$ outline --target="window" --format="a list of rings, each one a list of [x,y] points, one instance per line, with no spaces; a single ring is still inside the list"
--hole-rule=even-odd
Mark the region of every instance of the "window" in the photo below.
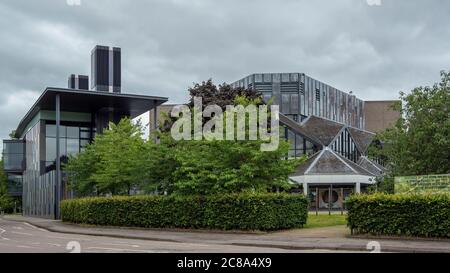
[[[91,137],[91,128],[87,127],[71,126],[60,126],[60,155],[62,160],[67,159],[67,157],[71,155],[75,155],[81,151],[90,143]],[[52,124],[46,124],[45,154],[46,158],[46,166],[49,167],[54,166],[56,159],[56,125]]]
[[[4,170],[11,171],[19,171],[24,170],[25,166],[25,143],[21,140],[11,140],[9,141],[4,141],[3,146],[3,166]]]

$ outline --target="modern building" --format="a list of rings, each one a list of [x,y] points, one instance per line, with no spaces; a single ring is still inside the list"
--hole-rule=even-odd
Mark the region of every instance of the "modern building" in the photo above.
[[[365,129],[365,120],[364,101],[350,93],[346,93],[320,81],[314,79],[303,73],[264,73],[262,74],[253,74],[231,84],[234,87],[253,88],[261,92],[265,101],[272,99],[274,104],[280,105],[280,112],[295,121],[300,122],[313,115],[349,125],[356,128]]]
[[[98,46],[92,52],[92,60],[93,90],[84,89],[86,77],[69,77],[69,88],[46,88],[28,112],[20,122],[15,132],[15,138],[11,140],[4,140],[3,156],[4,164],[4,169],[10,178],[21,182],[22,186],[23,210],[24,215],[52,218],[59,218],[59,204],[61,200],[71,197],[71,193],[66,186],[67,181],[65,175],[61,170],[61,163],[67,160],[69,155],[79,153],[87,144],[91,142],[96,133],[100,133],[112,122],[117,122],[124,117],[134,118],[166,102],[168,98],[121,93],[120,74],[120,49],[116,48],[112,50],[104,51],[108,47]]]
[[[386,103],[381,107],[371,102],[368,103],[356,97],[352,92],[346,93],[320,81],[314,79],[303,73],[265,73],[250,75],[233,83],[233,87],[253,88],[262,93],[265,102],[271,100],[280,106],[280,121],[284,128],[284,137],[291,142],[291,149],[289,153],[289,158],[297,158],[305,155],[309,157],[308,161],[300,166],[289,178],[301,186],[305,195],[309,195],[313,201],[311,207],[321,209],[335,209],[343,207],[343,200],[351,193],[359,193],[375,183],[375,178],[384,173],[384,168],[369,159],[367,151],[375,134],[365,130],[368,122],[372,129],[375,124],[378,130],[382,130],[392,125],[391,121],[400,116],[399,112],[386,112]],[[383,120],[381,124],[376,124],[379,118]]]
[[[310,196],[312,201],[310,207],[320,209],[343,209],[345,198],[352,193],[360,193],[366,190],[368,186],[375,184],[376,178],[383,175],[385,171],[383,167],[370,160],[367,153],[373,138],[373,133],[352,127],[341,123],[314,116],[309,117],[301,123],[296,123],[284,115],[280,115],[280,122],[285,125],[285,130],[295,135],[295,144],[300,141],[301,145],[293,145],[296,149],[290,156],[309,154],[307,161],[299,166],[295,172],[290,175],[290,179],[301,186],[305,195]],[[312,153],[305,148],[305,141],[315,148]]]

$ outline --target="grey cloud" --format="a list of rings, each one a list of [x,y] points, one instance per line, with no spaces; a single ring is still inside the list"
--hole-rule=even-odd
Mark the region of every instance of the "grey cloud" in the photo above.
[[[368,6],[365,0],[331,0],[311,1],[293,0],[277,1],[159,0],[155,1],[133,0],[82,0],[82,6],[68,6],[65,0],[44,0],[36,1],[17,0],[0,2],[0,134],[3,139],[16,125],[46,86],[65,86],[67,77],[70,73],[89,74],[90,50],[95,44],[119,46],[123,48],[123,89],[128,92],[168,96],[172,102],[184,102],[187,97],[186,90],[192,83],[212,78],[217,82],[230,82],[254,72],[303,72],[346,91],[352,90],[363,99],[395,99],[400,90],[407,91],[418,85],[427,85],[439,80],[439,70],[450,69],[450,28],[450,3],[445,0],[382,0],[383,5],[379,7]]]

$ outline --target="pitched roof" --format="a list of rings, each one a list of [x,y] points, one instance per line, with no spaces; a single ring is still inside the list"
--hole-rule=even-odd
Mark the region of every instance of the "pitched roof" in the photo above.
[[[350,135],[358,149],[362,154],[366,154],[369,147],[372,142],[374,137],[375,137],[375,134],[370,132],[351,127],[348,127],[347,129]]]
[[[357,163],[357,164],[370,172],[376,176],[380,176],[381,175],[386,171],[384,167],[372,161],[368,158],[365,156],[361,156]]]
[[[333,121],[315,116],[311,116],[301,123],[301,125],[306,133],[310,135],[316,139],[324,146],[329,146],[342,129],[346,127],[344,124]]]
[[[375,175],[362,167],[338,154],[327,148],[317,153],[306,161],[297,168],[295,173],[290,176],[315,175],[325,174],[342,175],[356,175],[373,176]]]
[[[294,132],[302,136],[312,143],[322,146],[323,145],[320,141],[320,140],[315,137],[315,135],[311,134],[312,133],[308,131],[299,123],[280,113],[279,116],[280,122]]]

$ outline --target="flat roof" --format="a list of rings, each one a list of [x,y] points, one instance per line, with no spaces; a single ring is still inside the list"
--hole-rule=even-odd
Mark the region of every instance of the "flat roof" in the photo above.
[[[31,108],[20,122],[16,131],[16,137],[20,137],[28,124],[40,110],[45,110],[56,111],[56,94],[60,94],[60,110],[66,112],[94,113],[102,109],[112,109],[134,118],[168,101],[168,98],[164,97],[151,96],[131,94],[111,93],[98,91],[60,88],[47,87]]]

